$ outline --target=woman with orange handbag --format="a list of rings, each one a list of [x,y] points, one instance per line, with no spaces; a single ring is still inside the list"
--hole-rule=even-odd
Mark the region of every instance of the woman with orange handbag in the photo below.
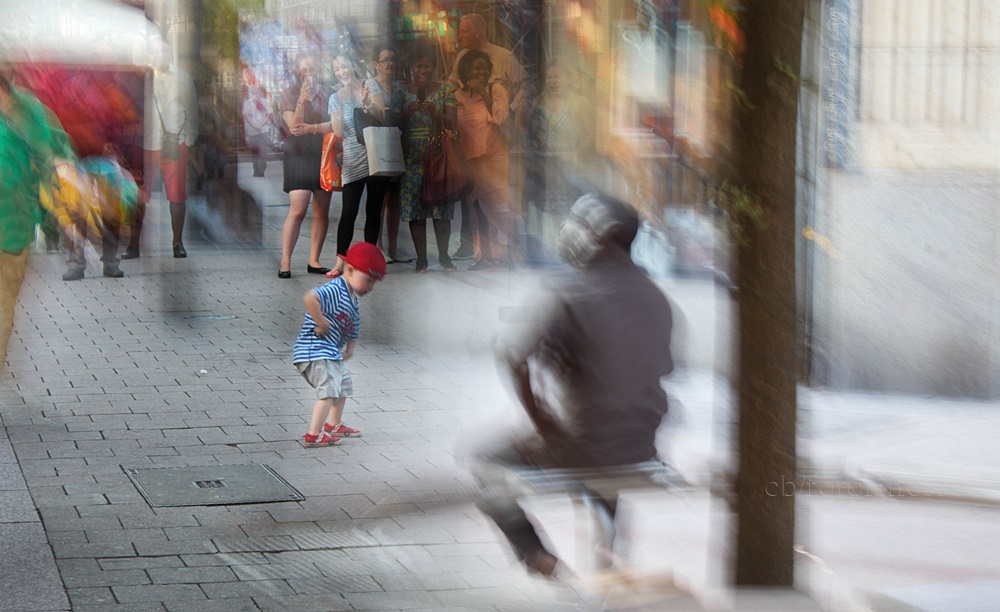
[[[330,270],[320,264],[319,259],[328,229],[329,219],[330,193],[320,188],[320,167],[323,134],[330,131],[330,125],[324,112],[330,89],[317,81],[319,65],[315,58],[301,55],[296,64],[296,82],[281,93],[281,108],[285,131],[288,135],[283,156],[284,192],[289,193],[290,208],[282,229],[282,253],[278,276],[284,279],[291,278],[291,258],[311,197],[313,204],[313,220],[310,236],[310,251],[307,268],[308,273],[325,274]]]

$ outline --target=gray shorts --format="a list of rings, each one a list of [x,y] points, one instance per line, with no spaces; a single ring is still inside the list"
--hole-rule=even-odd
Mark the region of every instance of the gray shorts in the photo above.
[[[313,361],[302,362],[295,364],[300,373],[305,379],[316,391],[318,399],[332,398],[336,400],[353,396],[353,383],[351,375],[342,361],[332,360],[317,360]]]

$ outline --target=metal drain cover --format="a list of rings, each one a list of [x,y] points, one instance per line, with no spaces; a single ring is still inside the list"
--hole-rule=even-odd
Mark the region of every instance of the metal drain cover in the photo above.
[[[302,501],[306,498],[290,485],[267,465],[259,464],[230,465],[177,468],[122,468],[151,507],[201,506]]]

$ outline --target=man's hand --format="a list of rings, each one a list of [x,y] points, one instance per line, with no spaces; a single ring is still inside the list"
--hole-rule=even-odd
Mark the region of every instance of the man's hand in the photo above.
[[[540,434],[544,437],[559,433],[562,428],[551,412],[545,408],[539,403],[531,385],[531,371],[527,359],[510,362],[511,371],[515,381],[515,390],[524,407],[526,412]]]
[[[305,79],[303,81],[298,102],[305,106],[309,104],[309,103],[317,93],[317,89],[316,85],[312,83],[310,79]]]

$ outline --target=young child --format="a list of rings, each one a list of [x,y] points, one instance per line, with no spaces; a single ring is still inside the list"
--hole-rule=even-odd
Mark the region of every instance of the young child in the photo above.
[[[305,379],[316,391],[318,400],[314,407],[308,433],[304,437],[305,447],[333,446],[341,443],[338,436],[355,437],[362,435],[359,430],[346,426],[341,420],[347,397],[353,394],[352,378],[344,364],[352,355],[360,329],[360,317],[358,298],[369,293],[386,272],[386,262],[378,248],[368,242],[353,244],[343,258],[346,265],[343,275],[305,294],[304,301],[307,314],[294,346],[293,363]]]

